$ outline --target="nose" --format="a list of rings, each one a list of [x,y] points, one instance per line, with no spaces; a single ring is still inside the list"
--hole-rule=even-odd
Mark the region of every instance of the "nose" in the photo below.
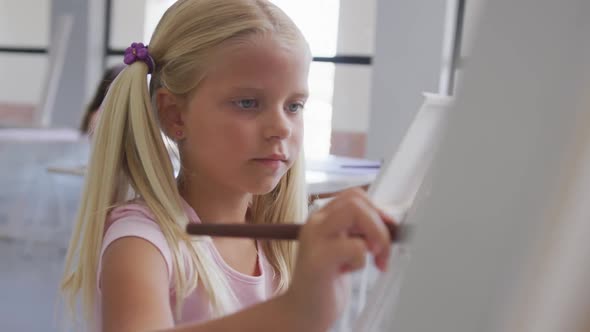
[[[266,112],[264,122],[264,135],[266,139],[272,139],[283,140],[288,138],[292,135],[293,124],[286,111],[281,108],[283,107],[275,107],[275,108]]]

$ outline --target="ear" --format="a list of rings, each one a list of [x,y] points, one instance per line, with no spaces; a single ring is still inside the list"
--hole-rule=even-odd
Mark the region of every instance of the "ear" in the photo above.
[[[156,103],[159,117],[162,129],[166,135],[176,141],[181,140],[184,136],[184,124],[182,114],[182,104],[180,98],[175,95],[166,88],[159,88],[156,92]]]

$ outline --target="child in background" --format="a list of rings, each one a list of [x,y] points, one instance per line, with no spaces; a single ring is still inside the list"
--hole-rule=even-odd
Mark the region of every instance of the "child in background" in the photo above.
[[[74,309],[80,295],[86,326],[105,331],[327,331],[346,304],[346,273],[363,267],[367,252],[373,253],[378,268],[385,269],[390,247],[390,238],[383,223],[393,221],[371,203],[362,191],[348,191],[308,217],[302,142],[303,134],[303,110],[308,94],[307,80],[311,58],[309,48],[300,31],[280,9],[267,0],[179,0],[168,9],[157,26],[149,47],[134,43],[126,52],[125,61],[128,65],[115,80],[108,93],[97,129],[80,210],[67,255],[62,290]],[[297,246],[290,241],[257,241],[249,239],[190,237],[185,233],[186,223],[287,223],[304,222]],[[178,145],[181,169],[176,177],[161,133]],[[348,236],[352,230],[363,234],[362,238]]]
[[[125,66],[120,65],[109,67],[106,71],[105,71],[91,102],[87,106],[80,126],[80,130],[83,134],[90,135],[92,134],[94,127],[98,119],[99,109],[107,93],[109,87],[116,77],[122,70]]]

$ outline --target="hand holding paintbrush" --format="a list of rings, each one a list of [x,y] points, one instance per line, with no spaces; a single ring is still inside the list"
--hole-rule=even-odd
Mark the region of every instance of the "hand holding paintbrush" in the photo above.
[[[340,280],[346,273],[360,269],[364,266],[368,251],[374,256],[376,266],[382,271],[386,270],[392,242],[404,240],[406,229],[395,224],[394,220],[379,209],[371,202],[365,193],[359,190],[351,190],[341,194],[310,216],[304,224],[190,224],[186,227],[189,234],[199,235],[240,237],[273,240],[299,240],[296,263],[290,286],[277,300],[291,312],[297,313],[298,330],[328,330],[331,324],[345,307],[348,293],[333,285],[341,285],[344,281]],[[309,298],[317,299],[310,303]]]

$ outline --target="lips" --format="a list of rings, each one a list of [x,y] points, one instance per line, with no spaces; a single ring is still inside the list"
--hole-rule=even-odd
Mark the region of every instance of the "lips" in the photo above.
[[[289,159],[283,154],[273,154],[260,158],[256,158],[256,160],[264,160],[281,161],[285,162]]]
[[[284,154],[272,154],[261,158],[258,158],[252,159],[256,162],[272,169],[277,169],[282,166],[282,165],[287,163],[288,159]]]

